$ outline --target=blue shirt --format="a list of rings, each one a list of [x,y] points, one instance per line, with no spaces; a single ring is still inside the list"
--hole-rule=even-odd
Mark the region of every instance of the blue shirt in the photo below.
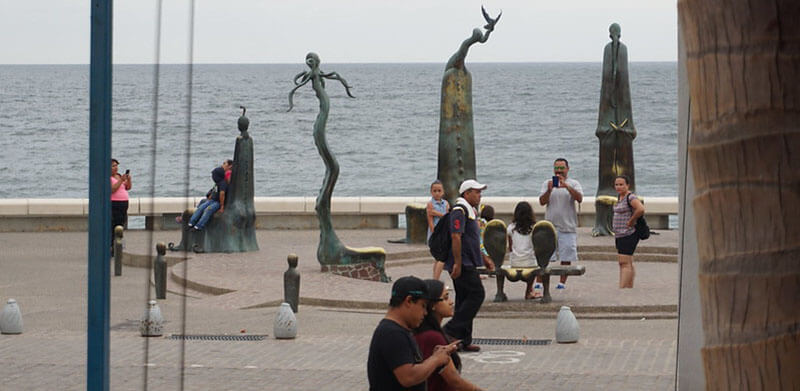
[[[447,201],[444,199],[437,201],[432,197],[431,197],[430,201],[434,210],[442,214],[443,215],[447,213]],[[442,216],[433,216],[433,219],[432,219],[434,227],[438,224]],[[428,226],[427,233],[427,240],[429,240],[432,233],[432,230]]]
[[[474,269],[483,265],[483,261],[480,248],[480,229],[476,220],[465,216],[463,209],[459,207],[454,207],[450,213],[450,224],[449,229],[450,233],[461,233],[461,248],[462,270],[467,269]],[[454,263],[454,257],[451,252],[445,264],[446,269],[451,273]]]

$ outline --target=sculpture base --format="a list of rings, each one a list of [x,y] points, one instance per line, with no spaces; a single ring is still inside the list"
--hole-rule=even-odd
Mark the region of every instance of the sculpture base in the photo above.
[[[613,207],[617,200],[616,197],[604,195],[598,195],[595,202],[596,218],[595,225],[592,231],[592,237],[603,236],[613,236],[612,226],[613,218]]]
[[[383,267],[379,267],[376,262],[366,262],[362,263],[343,265],[321,265],[321,271],[352,278],[373,281],[382,281],[385,274]]]
[[[243,215],[234,207],[228,207],[226,211],[227,215],[220,216],[216,215],[209,220],[204,231],[193,231],[188,227],[188,223],[195,209],[193,208],[186,209],[182,215],[181,230],[181,240],[179,244],[169,243],[168,248],[172,251],[191,251],[199,253],[207,252],[212,253],[248,252],[259,250],[253,224],[254,212],[251,219],[243,218],[236,218]],[[251,222],[241,227],[236,227],[235,222]]]

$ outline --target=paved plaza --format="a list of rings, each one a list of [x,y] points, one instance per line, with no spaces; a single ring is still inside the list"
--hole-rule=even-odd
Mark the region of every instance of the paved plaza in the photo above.
[[[110,370],[111,390],[176,389],[199,390],[366,390],[366,359],[370,336],[388,301],[390,285],[320,273],[314,256],[319,231],[258,231],[260,252],[241,254],[188,254],[188,260],[170,268],[170,272],[195,284],[183,294],[183,287],[170,280],[168,298],[158,302],[167,321],[164,337],[141,338],[137,328],[148,296],[154,297],[148,269],[125,266],[122,277],[112,277]],[[553,303],[545,305],[523,299],[524,283],[506,283],[508,303],[492,303],[496,287],[493,279],[484,280],[488,299],[476,320],[475,337],[526,340],[554,340],[548,345],[485,345],[480,353],[464,354],[463,376],[489,390],[670,390],[674,388],[677,324],[678,265],[667,257],[677,245],[677,231],[665,231],[644,243],[652,261],[637,263],[636,289],[621,291],[616,288],[618,273],[616,262],[606,260],[611,238],[591,238],[584,228],[579,239],[587,275],[571,278],[565,291],[554,292]],[[87,258],[86,232],[56,233],[0,233],[0,299],[16,298],[22,311],[26,329],[22,335],[0,335],[0,389],[17,390],[85,390]],[[339,237],[351,247],[378,245],[387,249],[387,273],[394,278],[409,274],[429,278],[432,266],[421,245],[389,244],[386,240],[404,237],[403,230],[340,230]],[[287,254],[294,252],[300,257],[301,287],[298,339],[278,340],[271,337],[273,320],[281,297]],[[561,305],[571,305],[581,325],[580,340],[574,344],[555,344],[555,317]],[[261,341],[184,341],[169,338],[172,334],[241,335],[268,335]],[[126,252],[145,255],[152,244],[149,232],[127,231]],[[179,231],[159,231],[153,233],[152,241],[179,242]],[[217,295],[220,289],[233,291]],[[179,258],[182,253],[168,253]]]

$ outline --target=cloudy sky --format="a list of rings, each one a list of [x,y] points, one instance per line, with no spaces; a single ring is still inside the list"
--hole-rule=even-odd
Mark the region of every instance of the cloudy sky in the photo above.
[[[482,3],[493,16],[502,9],[503,15],[488,43],[471,48],[469,59],[474,62],[515,62],[602,61],[602,48],[608,41],[608,25],[614,21],[622,25],[622,40],[628,47],[630,61],[675,61],[677,57],[677,21],[676,0],[457,0],[195,0],[194,63],[301,63],[307,51],[316,51],[330,62],[445,62],[471,30],[484,24],[480,11]],[[0,64],[84,64],[89,62],[90,0],[0,0]],[[114,63],[155,63],[157,0],[115,0],[114,5]],[[189,63],[189,0],[163,0],[160,63]]]

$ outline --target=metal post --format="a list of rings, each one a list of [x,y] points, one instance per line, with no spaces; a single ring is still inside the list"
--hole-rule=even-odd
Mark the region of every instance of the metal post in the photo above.
[[[112,89],[112,0],[91,0],[90,104],[89,155],[89,184],[88,281],[87,356],[87,391],[107,391],[109,387],[109,323],[110,301],[110,264],[108,256],[111,240],[110,203],[111,115]]]
[[[164,258],[166,251],[166,246],[164,242],[160,242],[156,244],[157,255],[153,263],[154,279],[156,294],[156,298],[161,300],[166,299],[167,264]]]
[[[114,266],[114,276],[122,276],[122,264],[123,250],[122,241],[124,228],[120,224],[114,228],[113,252]]]

